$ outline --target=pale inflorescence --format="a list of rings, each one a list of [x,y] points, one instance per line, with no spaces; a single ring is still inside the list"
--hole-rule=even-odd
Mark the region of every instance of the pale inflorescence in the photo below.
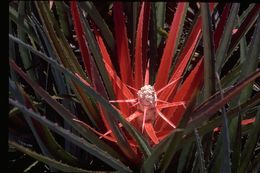
[[[148,108],[152,108],[156,106],[157,96],[153,86],[149,85],[145,85],[137,92],[139,104]]]
[[[128,87],[136,91],[138,97],[134,99],[118,100],[110,100],[110,102],[127,103],[132,103],[132,106],[137,106],[137,108],[136,112],[135,112],[129,116],[127,118],[128,121],[131,121],[137,117],[138,123],[141,127],[142,133],[144,132],[145,124],[147,123],[154,124],[154,123],[156,116],[159,116],[171,126],[176,129],[176,127],[161,111],[161,109],[166,108],[178,106],[185,106],[184,102],[180,101],[181,102],[176,102],[170,103],[166,101],[161,100],[157,98],[157,95],[180,79],[180,78],[171,82],[159,90],[155,92],[154,86],[149,85],[145,85],[138,90],[129,86]],[[111,130],[110,130],[100,137],[102,138],[112,132],[111,131]],[[141,116],[140,116],[136,113],[139,111],[141,111],[143,115]],[[154,139],[154,143],[158,143],[158,138],[156,142]],[[149,137],[151,132],[151,131],[148,132]],[[157,105],[159,104],[156,103],[161,102],[162,104]],[[122,127],[122,125],[120,122],[120,127]]]

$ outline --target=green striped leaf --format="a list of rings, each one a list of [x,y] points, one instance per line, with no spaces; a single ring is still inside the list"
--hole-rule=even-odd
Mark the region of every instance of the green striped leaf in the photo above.
[[[17,143],[12,141],[8,141],[9,145],[13,146],[14,147],[18,150],[28,155],[37,160],[47,164],[52,167],[56,168],[58,170],[66,172],[72,172],[89,173],[93,171],[88,171],[83,169],[71,166],[56,160],[50,158],[35,152]]]
[[[12,99],[9,99],[9,103],[17,107],[27,115],[33,118],[42,124],[48,127],[48,128],[62,136],[68,140],[69,140],[74,144],[98,158],[108,164],[115,169],[119,171],[132,172],[129,168],[124,165],[123,163],[109,155],[106,151],[102,150],[95,145],[88,142],[82,138],[76,135],[52,122],[48,120],[43,116],[33,111],[28,109],[18,102]]]

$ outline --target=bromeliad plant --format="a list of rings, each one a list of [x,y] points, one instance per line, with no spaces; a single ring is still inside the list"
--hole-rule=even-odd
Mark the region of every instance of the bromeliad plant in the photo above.
[[[9,91],[10,110],[9,115],[9,146],[14,148],[48,165],[51,171],[90,172],[86,170],[131,172],[135,171],[150,172],[164,172],[168,170],[175,172],[242,172],[256,170],[259,159],[259,146],[258,142],[260,132],[259,85],[258,78],[260,74],[258,67],[260,51],[260,33],[259,4],[250,4],[245,8],[236,3],[192,3],[182,2],[178,3],[162,2],[79,2],[75,1],[67,2],[58,1],[44,2],[39,1],[31,2],[9,2],[9,62],[10,66]],[[33,169],[37,162],[29,166],[26,170]],[[28,130],[20,131],[20,127]]]

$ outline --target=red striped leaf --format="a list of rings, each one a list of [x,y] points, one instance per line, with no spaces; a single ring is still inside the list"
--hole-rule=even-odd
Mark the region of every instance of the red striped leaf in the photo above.
[[[125,19],[123,13],[123,9],[122,2],[115,2],[113,6],[113,12],[115,31],[116,47],[118,60],[119,64],[120,71],[122,82],[132,86],[133,79],[132,74],[131,60],[130,59],[128,44],[128,39],[127,32],[125,24]]]
[[[143,44],[142,48],[143,47],[142,51],[143,63],[143,68],[144,70],[147,66],[147,62],[148,58],[147,56],[148,48],[147,49],[148,45],[148,39],[150,20],[151,6],[150,2],[145,2],[144,8],[144,12],[143,29],[143,38],[142,40]]]
[[[134,97],[130,90],[127,88],[126,84],[124,84],[116,74],[114,70],[104,61],[105,67],[107,69],[109,77],[112,82],[112,83],[115,93],[117,100],[129,99],[133,99]],[[119,103],[120,109],[124,114],[129,115],[129,105],[125,103]]]
[[[106,127],[110,132],[110,130],[114,133],[111,133],[113,138],[114,136],[117,139],[118,143],[119,146],[122,151],[128,158],[132,160],[135,157],[136,153],[134,152],[133,151],[128,142],[126,142],[126,140],[125,136],[123,136],[122,132],[116,125],[115,126],[113,121],[114,121],[106,110],[102,107],[100,103],[98,103],[98,106],[100,111],[101,117]],[[85,83],[86,83],[86,81],[77,75],[82,82]],[[135,161],[134,159],[133,161]]]
[[[154,144],[158,144],[159,142],[159,140],[156,135],[155,131],[153,127],[153,124],[151,123],[145,123],[145,128],[146,132]]]
[[[181,24],[185,17],[185,13],[186,11],[185,9],[187,5],[187,3],[181,3],[183,2],[179,3],[178,4],[177,9],[173,19],[169,33],[163,53],[160,65],[158,70],[157,77],[155,83],[155,89],[157,90],[163,87],[163,86],[167,84],[168,80],[168,76],[169,74],[170,68],[177,45],[178,47],[177,42],[178,37],[180,34],[181,30]]]
[[[179,58],[175,66],[173,73],[169,82],[169,83],[173,81],[174,81],[182,76],[189,61],[194,52],[197,45],[201,37],[202,25],[202,21],[201,17],[199,17],[192,30],[190,36],[189,36],[182,52],[181,53]],[[168,88],[163,91],[159,98],[162,100],[168,100],[169,96],[175,94],[177,87],[181,81],[177,81],[173,86]]]
[[[201,37],[202,29],[202,18],[200,15],[194,25],[190,35],[188,38],[186,43],[178,59],[176,64],[171,78],[169,82],[169,83],[173,81],[174,81],[182,76],[186,67],[187,66],[190,59],[194,52],[199,41]],[[180,81],[173,86],[172,87],[165,90],[160,97],[161,100],[168,100],[171,95],[172,97],[175,93],[180,82]],[[214,7],[217,4],[215,3],[210,3],[209,5],[211,14],[213,13]]]
[[[104,42],[100,34],[97,30],[97,29],[94,25],[94,34],[95,36],[99,47],[103,58],[112,69],[114,69],[112,62],[110,58],[110,56],[107,50]]]
[[[256,120],[256,118],[252,118],[248,119],[242,120],[241,124],[244,125],[248,125],[254,123]]]
[[[247,16],[242,23],[235,34],[232,37],[229,49],[227,54],[229,58],[235,48],[244,34],[248,31],[250,27],[254,22],[259,14],[260,5],[258,4],[256,4],[248,14]]]
[[[218,46],[221,38],[222,33],[223,33],[226,22],[228,18],[229,13],[231,5],[229,2],[224,8],[224,9],[221,15],[220,20],[218,24],[215,32],[214,33],[214,38],[215,46],[215,50]]]
[[[76,33],[79,45],[80,50],[84,64],[84,66],[88,75],[90,78],[91,80],[91,73],[90,64],[89,53],[87,45],[84,38],[84,34],[82,25],[80,21],[80,18],[78,10],[77,3],[76,1],[71,1],[71,11],[74,27],[74,29]]]
[[[172,100],[169,100],[169,102],[178,102],[182,101],[186,103],[186,105],[190,103],[189,102],[196,94],[199,88],[202,86],[203,82],[203,68],[204,70],[203,63],[203,58],[202,58],[195,67],[184,82],[183,84],[177,92],[175,96],[174,96]],[[184,113],[185,109],[184,107],[178,106],[180,107],[175,107],[167,109],[165,115],[168,115],[168,117],[171,121],[173,123],[177,126],[181,118]],[[165,126],[167,127],[162,126],[162,121],[157,120],[159,121],[158,122],[155,127],[155,129],[168,128],[172,128],[169,126]]]
[[[143,69],[146,65],[146,57],[148,33],[148,23],[149,19],[150,3],[148,2],[143,2],[141,8],[138,23],[136,37],[135,57],[135,88],[141,88],[143,85]]]
[[[116,98],[116,100],[133,98],[134,97],[130,90],[127,87],[120,79],[117,75],[115,70],[111,61],[111,59],[107,50],[104,42],[100,34],[97,30],[95,26],[94,28],[94,33],[97,40],[98,45],[100,49],[102,55],[106,70],[107,70],[108,74],[109,77],[112,82],[113,88]],[[120,109],[125,115],[129,115],[130,113],[129,109],[128,108],[129,105],[124,103],[118,103]]]

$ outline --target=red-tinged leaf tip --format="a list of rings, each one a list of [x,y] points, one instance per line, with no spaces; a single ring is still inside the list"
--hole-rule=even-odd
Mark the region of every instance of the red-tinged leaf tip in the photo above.
[[[232,34],[235,34],[236,33],[238,29],[233,29],[232,32]]]
[[[241,125],[248,125],[254,123],[256,119],[255,118],[251,118],[251,119],[242,120],[241,123]],[[220,132],[221,129],[218,127],[216,129],[215,127],[213,131],[216,132]]]
[[[150,123],[145,123],[145,130],[148,135],[154,144],[158,144],[159,143],[159,139],[157,137],[154,129],[152,124]]]
[[[217,4],[217,3],[212,2],[210,3],[209,4],[210,12],[212,13],[214,9]]]
[[[128,38],[125,23],[125,19],[123,15],[123,9],[122,2],[115,2],[113,6],[113,14],[114,22],[116,45],[117,54],[119,65],[121,78],[123,82],[127,84],[132,86],[133,79],[132,74],[131,60],[130,59],[128,44]]]
[[[147,108],[145,106],[144,108],[144,112],[143,110],[144,115],[143,116],[142,129],[142,134],[144,129],[146,118],[147,112]]]
[[[241,124],[244,125],[246,125],[254,123],[256,120],[256,118],[252,118],[250,119],[242,120]]]
[[[79,45],[80,50],[84,64],[84,66],[86,70],[88,76],[91,80],[91,67],[90,62],[89,53],[87,45],[85,41],[83,29],[80,19],[79,13],[76,1],[71,1],[71,11],[74,27],[74,29],[76,33]]]
[[[218,127],[217,127],[212,130],[215,132],[220,132],[220,128]]]
[[[242,120],[241,123],[241,125],[247,125],[251,124],[255,122],[256,118],[252,118],[250,119]],[[216,132],[220,132],[221,128],[217,127],[216,129],[215,127],[213,131]]]
[[[149,80],[150,72],[149,74],[150,70],[149,72],[150,64],[150,60],[148,60],[146,69],[145,74],[145,80],[144,84],[147,85],[149,84]]]
[[[180,26],[182,21],[185,16],[184,13],[185,13],[185,9],[186,3],[178,3],[177,9],[173,19],[169,33],[163,53],[160,65],[158,71],[155,83],[155,89],[157,90],[161,88],[168,83],[168,76],[172,62],[175,50],[176,50],[177,45],[176,41],[178,37],[180,30]]]
[[[241,24],[237,31],[232,37],[229,49],[228,52],[228,56],[236,46],[241,38],[247,30],[250,25],[252,25],[252,24],[255,19],[258,14],[259,16],[260,5],[258,4],[256,4],[251,10],[245,18]]]
[[[82,82],[87,86],[91,87],[89,83],[85,80],[77,73],[75,73],[75,77],[76,75],[80,80]]]

